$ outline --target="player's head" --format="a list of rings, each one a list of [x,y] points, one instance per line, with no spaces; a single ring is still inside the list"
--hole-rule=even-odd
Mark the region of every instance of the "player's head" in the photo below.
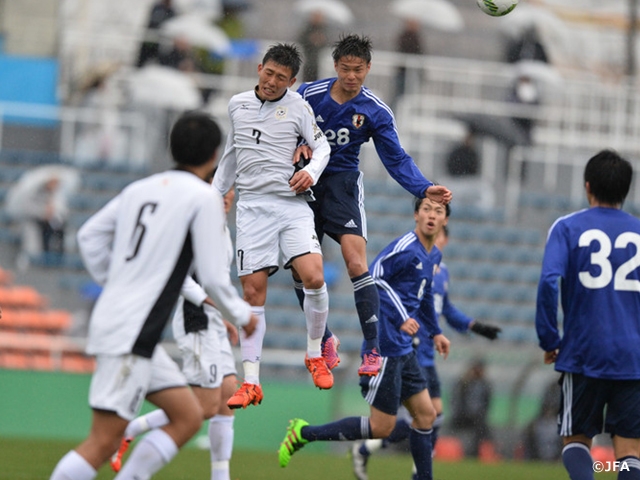
[[[590,159],[585,167],[584,176],[585,187],[587,191],[587,195],[592,197],[598,203],[612,206],[621,205],[624,201],[629,191],[632,177],[633,170],[630,163],[613,150],[603,150]]]
[[[346,93],[351,96],[355,96],[359,93],[371,66],[371,54],[372,46],[371,41],[368,37],[352,34],[341,37],[334,45],[332,55],[338,79],[336,83]]]
[[[425,197],[421,198],[417,197],[414,200],[414,213],[417,213],[419,210],[423,201],[425,200]],[[445,212],[447,219],[450,215],[451,211],[450,203],[449,203],[444,206],[445,210]]]
[[[428,198],[422,198],[414,204],[414,219],[416,223],[415,231],[421,240],[426,240],[433,243],[438,233],[448,222],[447,211],[447,206],[437,202]]]
[[[286,91],[290,87],[294,84],[301,65],[301,55],[297,47],[291,44],[279,43],[270,47],[264,56],[262,62],[258,67],[259,81],[257,89],[258,96],[263,100],[271,101],[279,99]]]
[[[170,135],[170,149],[173,159],[178,165],[195,167],[203,165],[215,158],[216,152],[221,142],[222,134],[218,125],[212,117],[206,113],[194,111],[190,111],[181,115],[173,126]]]

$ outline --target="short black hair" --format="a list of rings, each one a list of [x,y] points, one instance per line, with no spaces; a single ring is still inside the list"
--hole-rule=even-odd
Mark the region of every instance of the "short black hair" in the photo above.
[[[220,128],[214,119],[209,115],[203,112],[193,111],[188,111],[181,115],[173,126],[170,135],[170,151],[175,162],[180,165],[195,166],[203,165],[213,157],[221,142],[222,137],[222,133]]]
[[[414,200],[414,213],[418,212],[422,203],[422,201],[427,197],[415,197]],[[447,219],[450,215],[451,211],[450,203],[445,204],[445,212]]]
[[[342,35],[337,42],[333,45],[332,58],[337,63],[341,58],[348,57],[354,57],[363,59],[368,65],[371,61],[372,55],[372,43],[369,37],[365,36],[361,36],[354,34]]]
[[[600,202],[606,204],[615,205],[623,203],[629,191],[632,178],[633,170],[630,162],[620,156],[616,151],[606,149],[599,152],[588,161],[584,171],[584,181],[589,183],[591,194]]]
[[[300,69],[302,63],[301,54],[297,46],[293,44],[279,43],[270,47],[265,54],[262,60],[263,67],[268,61],[273,61],[273,62],[290,69],[292,73],[291,78],[295,78]]]

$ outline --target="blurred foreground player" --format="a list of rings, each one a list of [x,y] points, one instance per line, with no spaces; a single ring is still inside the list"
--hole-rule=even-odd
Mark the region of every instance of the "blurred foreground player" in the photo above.
[[[192,264],[203,287],[225,317],[243,328],[250,335],[257,322],[248,304],[241,299],[231,282],[225,253],[224,214],[221,196],[204,181],[211,176],[221,135],[218,125],[206,114],[188,113],[180,117],[172,128],[170,140],[172,156],[177,164],[176,169],[156,174],[131,184],[83,225],[78,234],[79,248],[88,271],[104,288],[91,315],[86,352],[96,355],[96,367],[90,387],[89,402],[93,412],[92,425],[88,437],[60,460],[51,476],[51,480],[89,480],[94,478],[98,469],[117,450],[128,423],[135,418],[145,398],[168,414],[171,422],[146,436],[136,447],[116,479],[148,479],[172,459],[180,448],[198,431],[202,422],[202,410],[182,373],[158,342],[173,309],[188,271]]]

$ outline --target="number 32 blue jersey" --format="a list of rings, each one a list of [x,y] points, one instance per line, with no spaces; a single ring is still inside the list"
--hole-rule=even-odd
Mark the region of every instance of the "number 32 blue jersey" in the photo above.
[[[358,171],[361,145],[373,138],[376,150],[387,171],[402,187],[416,197],[422,198],[426,189],[432,185],[420,171],[412,159],[404,150],[400,144],[394,117],[390,108],[365,87],[361,87],[361,91],[356,97],[340,105],[329,95],[336,78],[331,78],[301,85],[298,91],[311,106],[316,116],[316,122],[323,131],[332,148],[329,162],[324,171],[325,175],[343,171]]]
[[[541,348],[546,351],[559,350],[555,370],[582,374],[588,377],[610,379],[640,379],[640,220],[618,209],[595,207],[571,214],[557,220],[549,231],[538,289],[536,316],[536,327]],[[559,333],[557,316],[558,294],[558,278],[560,278],[561,302],[564,315],[562,338]]]

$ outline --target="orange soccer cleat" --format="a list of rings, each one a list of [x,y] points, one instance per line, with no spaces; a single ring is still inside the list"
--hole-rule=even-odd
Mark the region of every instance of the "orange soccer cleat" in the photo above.
[[[227,402],[227,406],[232,409],[245,408],[251,404],[256,406],[262,402],[263,398],[263,393],[260,385],[244,382],[241,386]]]
[[[111,468],[115,472],[119,472],[122,466],[122,459],[124,455],[128,449],[130,445],[133,440],[133,437],[126,437],[126,436],[122,438],[120,446],[118,450],[112,457],[110,461]]]
[[[305,355],[305,364],[312,376],[313,381],[316,387],[320,389],[328,389],[332,388],[334,382],[332,374],[328,367],[324,358],[322,357],[310,358]]]

